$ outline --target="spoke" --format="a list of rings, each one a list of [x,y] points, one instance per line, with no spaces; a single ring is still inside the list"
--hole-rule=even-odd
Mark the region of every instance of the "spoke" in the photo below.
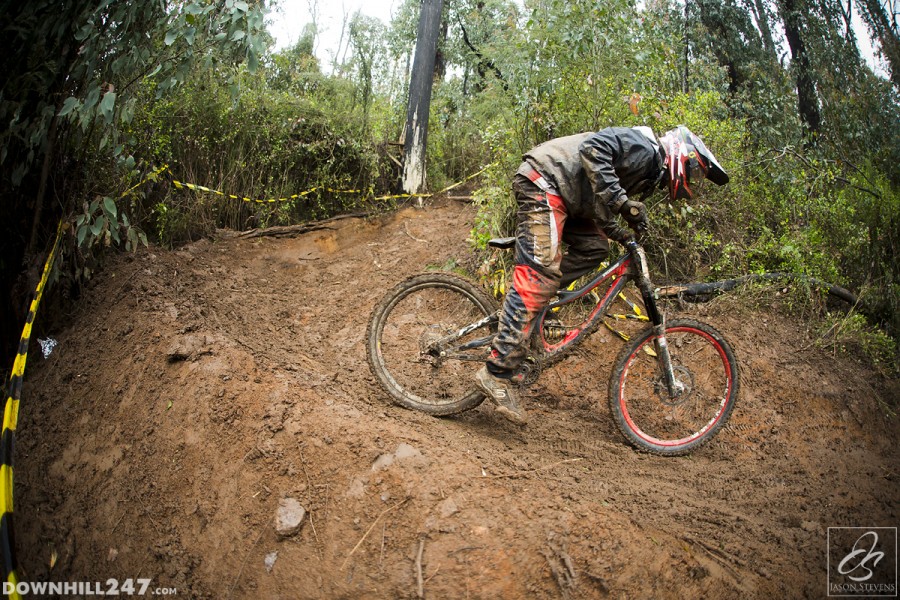
[[[456,340],[458,332],[463,328],[484,318],[486,312],[462,291],[444,287],[427,287],[413,291],[398,301],[386,318],[380,345],[381,361],[398,389],[415,402],[428,405],[439,405],[471,394],[474,390],[474,373],[488,356],[487,342],[491,339],[485,328],[480,328]],[[480,341],[480,354],[473,351],[461,352],[461,346]]]
[[[629,358],[627,375],[623,380],[617,401],[626,418],[627,427],[639,440],[663,446],[676,446],[689,443],[707,432],[710,426],[718,420],[723,411],[723,395],[729,390],[730,372],[718,348],[712,340],[701,332],[689,329],[667,330],[673,373],[684,389],[678,396],[670,397],[658,360],[650,357],[639,348],[634,349]],[[644,347],[651,345],[651,338],[647,338]]]

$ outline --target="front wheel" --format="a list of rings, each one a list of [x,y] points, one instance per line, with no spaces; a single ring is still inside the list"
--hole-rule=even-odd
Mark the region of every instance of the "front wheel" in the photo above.
[[[668,390],[656,350],[657,337],[652,327],[638,335],[623,349],[616,361],[609,389],[609,405],[618,426],[629,441],[640,450],[662,455],[680,455],[688,453],[709,441],[726,423],[734,407],[739,387],[739,369],[731,347],[718,331],[706,324],[692,319],[676,319],[667,323],[665,333],[678,391],[673,395]]]
[[[367,356],[371,371],[397,404],[438,416],[457,413],[473,408],[485,399],[476,387],[474,375],[488,357],[492,338],[496,331],[496,304],[490,296],[466,279],[447,273],[429,273],[411,277],[390,290],[373,311],[367,331]]]

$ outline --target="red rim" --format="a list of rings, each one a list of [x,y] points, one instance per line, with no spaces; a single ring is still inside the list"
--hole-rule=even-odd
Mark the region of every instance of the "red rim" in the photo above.
[[[684,331],[700,335],[711,343],[725,366],[726,382],[725,392],[719,408],[714,417],[703,428],[687,437],[676,440],[661,440],[647,434],[636,425],[629,414],[623,394],[625,380],[634,358],[647,343],[652,343],[659,336],[652,335],[635,349],[628,359],[619,380],[619,406],[624,419],[631,431],[643,441],[652,445],[668,448],[675,448],[687,445],[702,437],[716,425],[725,413],[730,400],[733,387],[733,375],[732,366],[721,344],[711,335],[697,328],[688,326],[680,326],[666,329],[666,333]]]

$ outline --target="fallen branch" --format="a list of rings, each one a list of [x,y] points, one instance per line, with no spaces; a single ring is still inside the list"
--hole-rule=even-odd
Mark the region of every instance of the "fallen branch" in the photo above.
[[[418,549],[417,556],[415,563],[417,583],[417,598],[424,598],[424,584],[422,570],[422,559],[425,542],[425,538],[421,536]]]
[[[414,236],[409,232],[408,227],[408,222],[404,222],[404,231],[409,237],[415,241],[423,243],[427,243],[427,240],[418,238]]]
[[[373,522],[368,529],[350,552],[339,570],[343,571],[352,556],[361,545],[375,526],[385,514],[399,507],[407,502],[410,498],[405,498],[404,500],[384,510]]]
[[[657,294],[664,297],[699,296],[732,290],[741,285],[753,281],[791,280],[803,282],[811,286],[826,290],[830,294],[854,306],[862,308],[861,300],[845,288],[814,278],[792,273],[772,272],[759,274],[750,274],[738,278],[708,283],[695,283],[666,286],[659,289]]]
[[[363,218],[371,216],[372,212],[361,212],[335,216],[324,220],[301,224],[282,226],[277,226],[261,229],[253,229],[239,233],[236,237],[245,238],[254,238],[268,236],[276,237],[280,236],[295,235],[323,229],[334,229],[326,225],[340,220],[354,218]]]
[[[244,238],[273,237],[296,235],[313,231],[334,228],[324,225],[297,224],[299,225],[281,226],[276,226],[264,229],[254,229],[243,232],[237,235],[237,237]]]
[[[738,558],[721,550],[715,548],[701,541],[688,536],[682,536],[681,539],[702,549],[713,559],[719,564],[730,572],[731,575],[737,579],[741,578],[739,574],[730,563],[746,568],[746,563]]]
[[[440,570],[441,566],[442,565],[437,565],[439,566],[435,569],[434,573],[425,579],[424,582],[426,584],[437,575]]]

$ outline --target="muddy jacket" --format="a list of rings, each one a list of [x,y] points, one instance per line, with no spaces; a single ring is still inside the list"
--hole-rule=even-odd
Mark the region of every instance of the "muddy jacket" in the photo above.
[[[620,239],[624,231],[619,227],[616,217],[619,208],[629,196],[651,191],[662,179],[664,172],[664,158],[660,145],[648,128],[613,127],[596,132],[583,133],[551,140],[536,147],[525,154],[524,160],[547,179],[563,199],[571,216],[593,218],[610,238]]]

